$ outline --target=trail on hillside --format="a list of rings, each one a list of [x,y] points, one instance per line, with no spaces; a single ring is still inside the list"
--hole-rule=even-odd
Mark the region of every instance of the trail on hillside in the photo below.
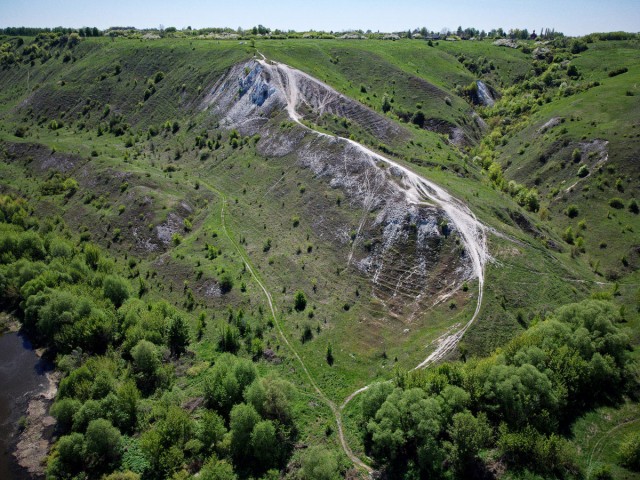
[[[331,401],[317,385],[297,351],[289,341],[282,328],[276,312],[272,296],[251,264],[246,251],[236,242],[227,229],[225,208],[228,204],[227,195],[202,180],[203,185],[220,197],[221,201],[220,219],[224,234],[240,256],[250,274],[259,286],[267,300],[272,317],[279,334],[289,349],[296,358],[309,382],[318,396],[329,406],[335,418],[339,433],[339,438],[343,449],[351,461],[357,466],[365,470],[369,475],[373,472],[372,468],[361,460],[352,452],[345,439],[343,433],[342,417],[339,409],[333,401]]]
[[[484,269],[489,257],[486,239],[487,229],[464,203],[452,196],[439,186],[402,165],[350,139],[317,131],[304,124],[297,108],[303,100],[299,87],[299,79],[315,83],[327,91],[340,95],[329,86],[307,74],[281,63],[269,61],[261,54],[262,59],[257,61],[270,73],[271,77],[279,87],[286,100],[286,109],[290,118],[295,122],[318,136],[341,140],[351,145],[376,162],[380,161],[395,168],[401,175],[404,193],[409,203],[439,206],[447,215],[461,236],[465,249],[471,260],[473,274],[478,280],[478,295],[475,311],[466,324],[456,332],[441,339],[435,350],[423,361],[413,369],[421,369],[442,359],[454,349],[464,334],[477,318],[482,304],[485,278]],[[327,402],[335,413],[340,440],[345,452],[351,460],[371,473],[372,469],[358,458],[352,451],[345,440],[342,424],[342,411],[352,399],[370,387],[366,386],[357,390],[348,396],[338,409],[325,396],[310,378],[315,389]],[[303,360],[296,354],[309,378]]]
[[[435,204],[442,208],[460,233],[465,249],[471,260],[474,275],[478,280],[479,288],[476,308],[471,318],[460,330],[441,341],[436,350],[415,368],[421,368],[441,359],[452,350],[478,315],[482,304],[484,281],[484,269],[489,256],[486,240],[487,229],[463,202],[452,196],[439,186],[414,172],[401,164],[367,148],[354,140],[317,131],[302,123],[297,107],[302,101],[298,85],[299,77],[315,83],[332,92],[332,88],[307,74],[281,63],[267,61],[263,55],[262,60],[258,60],[263,67],[269,71],[285,96],[287,102],[286,109],[292,120],[319,136],[341,140],[351,145],[374,160],[381,161],[398,169],[402,176],[405,196],[410,203],[431,205]]]

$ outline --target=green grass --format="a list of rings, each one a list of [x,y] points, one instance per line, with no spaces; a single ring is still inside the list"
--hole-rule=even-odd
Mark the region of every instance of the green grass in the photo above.
[[[589,413],[577,420],[573,428],[573,442],[579,447],[577,460],[584,469],[588,479],[599,467],[608,466],[614,478],[619,479],[635,479],[640,478],[640,474],[629,470],[621,466],[621,460],[618,453],[620,445],[627,435],[640,433],[640,418],[637,403],[626,403],[617,408],[604,407]]]
[[[196,298],[191,324],[202,310],[210,319],[203,340],[193,346],[198,361],[215,362],[217,336],[230,308],[244,310],[253,328],[268,324],[269,314],[264,294],[243,264],[248,260],[273,297],[284,333],[303,359],[311,375],[328,397],[339,404],[353,390],[377,379],[390,379],[395,368],[409,369],[427,357],[437,338],[456,324],[465,324],[475,307],[477,284],[441,305],[427,303],[410,317],[408,307],[395,317],[374,294],[375,287],[353,267],[343,271],[350,242],[335,235],[336,225],[357,226],[359,218],[340,192],[295,163],[295,157],[265,158],[258,153],[253,138],[237,151],[228,145],[228,132],[220,128],[215,117],[199,108],[203,96],[232,64],[252,58],[254,49],[236,42],[167,39],[151,41],[100,38],[83,41],[74,53],[75,60],[64,64],[61,58],[0,70],[0,143],[9,152],[17,145],[35,144],[44,146],[0,161],[1,189],[32,197],[42,215],[61,215],[73,229],[88,228],[92,240],[111,250],[124,272],[128,258],[136,258],[140,272],[149,274],[150,295],[184,306],[186,281]],[[489,236],[492,261],[488,266],[485,299],[480,316],[462,341],[470,355],[486,355],[556,307],[619,286],[618,304],[625,305],[634,344],[640,342],[636,302],[639,262],[636,250],[640,216],[608,206],[610,197],[637,198],[640,92],[634,93],[640,78],[636,45],[630,42],[598,42],[572,61],[584,77],[577,82],[599,81],[601,85],[568,97],[555,96],[530,115],[513,119],[515,125],[495,151],[507,177],[538,188],[547,216],[523,211],[508,194],[498,191],[474,160],[472,151],[450,145],[444,135],[399,122],[407,136],[388,145],[395,159],[442,186],[468,204],[482,221],[502,234]],[[414,112],[420,107],[431,119],[462,127],[471,134],[481,135],[468,116],[473,107],[455,93],[478,77],[458,62],[458,55],[491,60],[496,68],[481,77],[496,88],[506,87],[531,74],[531,55],[485,42],[441,42],[433,48],[421,41],[257,41],[255,50],[307,72],[380,113],[383,95],[393,98],[393,107]],[[260,363],[260,369],[277,371],[296,385],[296,407],[305,440],[337,446],[336,434],[324,435],[332,413],[316,396],[299,364],[273,328],[265,328],[264,343],[276,352],[281,364]],[[179,245],[148,252],[135,243],[135,233],[164,224],[173,215],[190,218],[192,226]],[[608,160],[567,194],[558,193],[577,179],[578,166],[569,159],[576,144],[597,139],[608,140]],[[42,195],[39,186],[66,157],[74,164],[68,173],[80,183],[79,191],[70,198]],[[334,118],[317,119],[325,130],[356,138],[378,150],[380,142],[357,123],[343,129]],[[131,127],[123,136],[97,135],[98,126],[120,112]],[[226,272],[234,278],[234,288],[223,296],[206,295],[206,289]],[[584,252],[573,252],[561,235],[569,225],[584,238]],[[195,137],[205,132],[223,144],[218,150],[195,148]],[[352,445],[357,445],[357,406],[349,406],[346,418]],[[309,305],[303,313],[292,310],[295,290],[305,291]],[[160,70],[166,74],[145,102],[146,81]],[[148,135],[150,125],[159,128],[167,121],[180,123],[178,131]],[[179,379],[187,397],[196,387],[200,374]],[[566,121],[543,134],[537,133],[541,125],[557,115]],[[206,258],[205,242],[222,250],[215,260]],[[580,215],[572,220],[563,213],[569,204],[577,204]],[[315,338],[303,344],[300,335],[308,324]],[[328,366],[325,356],[328,343],[333,347],[335,365]],[[625,65],[630,71],[610,79],[608,72]],[[66,124],[56,131],[47,127],[53,118]],[[13,135],[19,125],[28,128],[24,139]],[[518,225],[513,214],[522,214],[529,226]],[[221,219],[223,197],[227,199],[225,226]],[[113,241],[113,229],[121,229],[121,241]],[[542,153],[550,153],[545,165],[538,160]],[[616,188],[616,179],[622,178],[623,192]],[[601,461],[614,462],[606,450]]]

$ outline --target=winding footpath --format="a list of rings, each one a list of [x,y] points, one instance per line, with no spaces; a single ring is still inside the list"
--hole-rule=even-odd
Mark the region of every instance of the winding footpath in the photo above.
[[[373,162],[380,161],[396,168],[401,172],[405,192],[408,203],[436,205],[443,209],[459,233],[471,262],[473,277],[478,278],[478,294],[476,307],[472,316],[464,326],[454,333],[443,338],[433,352],[422,362],[413,369],[423,368],[442,359],[454,349],[464,334],[477,318],[481,309],[485,278],[484,271],[486,262],[490,259],[486,242],[487,229],[463,202],[452,196],[439,186],[400,164],[371,150],[355,141],[343,137],[331,135],[315,130],[302,123],[297,107],[302,102],[297,80],[303,78],[339,95],[332,88],[307,74],[281,63],[268,61],[261,53],[262,59],[257,60],[278,85],[286,101],[286,109],[291,120],[318,136],[339,140],[351,145],[369,157]],[[324,394],[311,375],[302,358],[286,336],[278,319],[272,296],[252,266],[247,254],[235,241],[227,230],[225,218],[226,195],[210,185],[206,186],[222,199],[221,216],[222,227],[226,236],[241,257],[251,275],[263,292],[267,300],[274,322],[283,341],[296,358],[309,382],[319,397],[331,410],[335,418],[341,445],[348,458],[358,467],[371,475],[374,470],[354,454],[345,438],[342,417],[343,410],[356,396],[370,388],[370,384],[353,392],[338,406]]]

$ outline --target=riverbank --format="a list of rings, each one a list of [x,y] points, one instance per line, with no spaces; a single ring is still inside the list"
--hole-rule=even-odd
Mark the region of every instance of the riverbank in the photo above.
[[[56,395],[61,374],[53,370],[53,365],[43,358],[44,349],[34,349],[27,337],[20,333],[20,324],[13,316],[2,313],[0,317],[0,383],[3,387],[0,393],[0,446],[3,454],[0,460],[0,478],[8,480],[18,480],[43,477],[55,425],[55,419],[48,415],[49,408]]]
[[[61,375],[58,371],[45,372],[46,381],[44,389],[34,394],[29,402],[25,416],[26,426],[19,435],[13,454],[19,466],[26,470],[33,479],[44,476],[46,465],[46,459],[50,449],[55,423],[55,419],[49,415],[49,408],[56,395]]]

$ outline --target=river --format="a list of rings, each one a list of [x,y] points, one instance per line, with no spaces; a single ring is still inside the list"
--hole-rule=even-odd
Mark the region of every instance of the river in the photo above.
[[[44,389],[48,382],[45,374],[48,364],[39,358],[28,340],[22,335],[18,333],[0,334],[0,479],[7,480],[21,480],[29,477],[24,471],[18,467],[12,453],[16,443],[19,419],[26,413],[28,401],[32,395]]]

